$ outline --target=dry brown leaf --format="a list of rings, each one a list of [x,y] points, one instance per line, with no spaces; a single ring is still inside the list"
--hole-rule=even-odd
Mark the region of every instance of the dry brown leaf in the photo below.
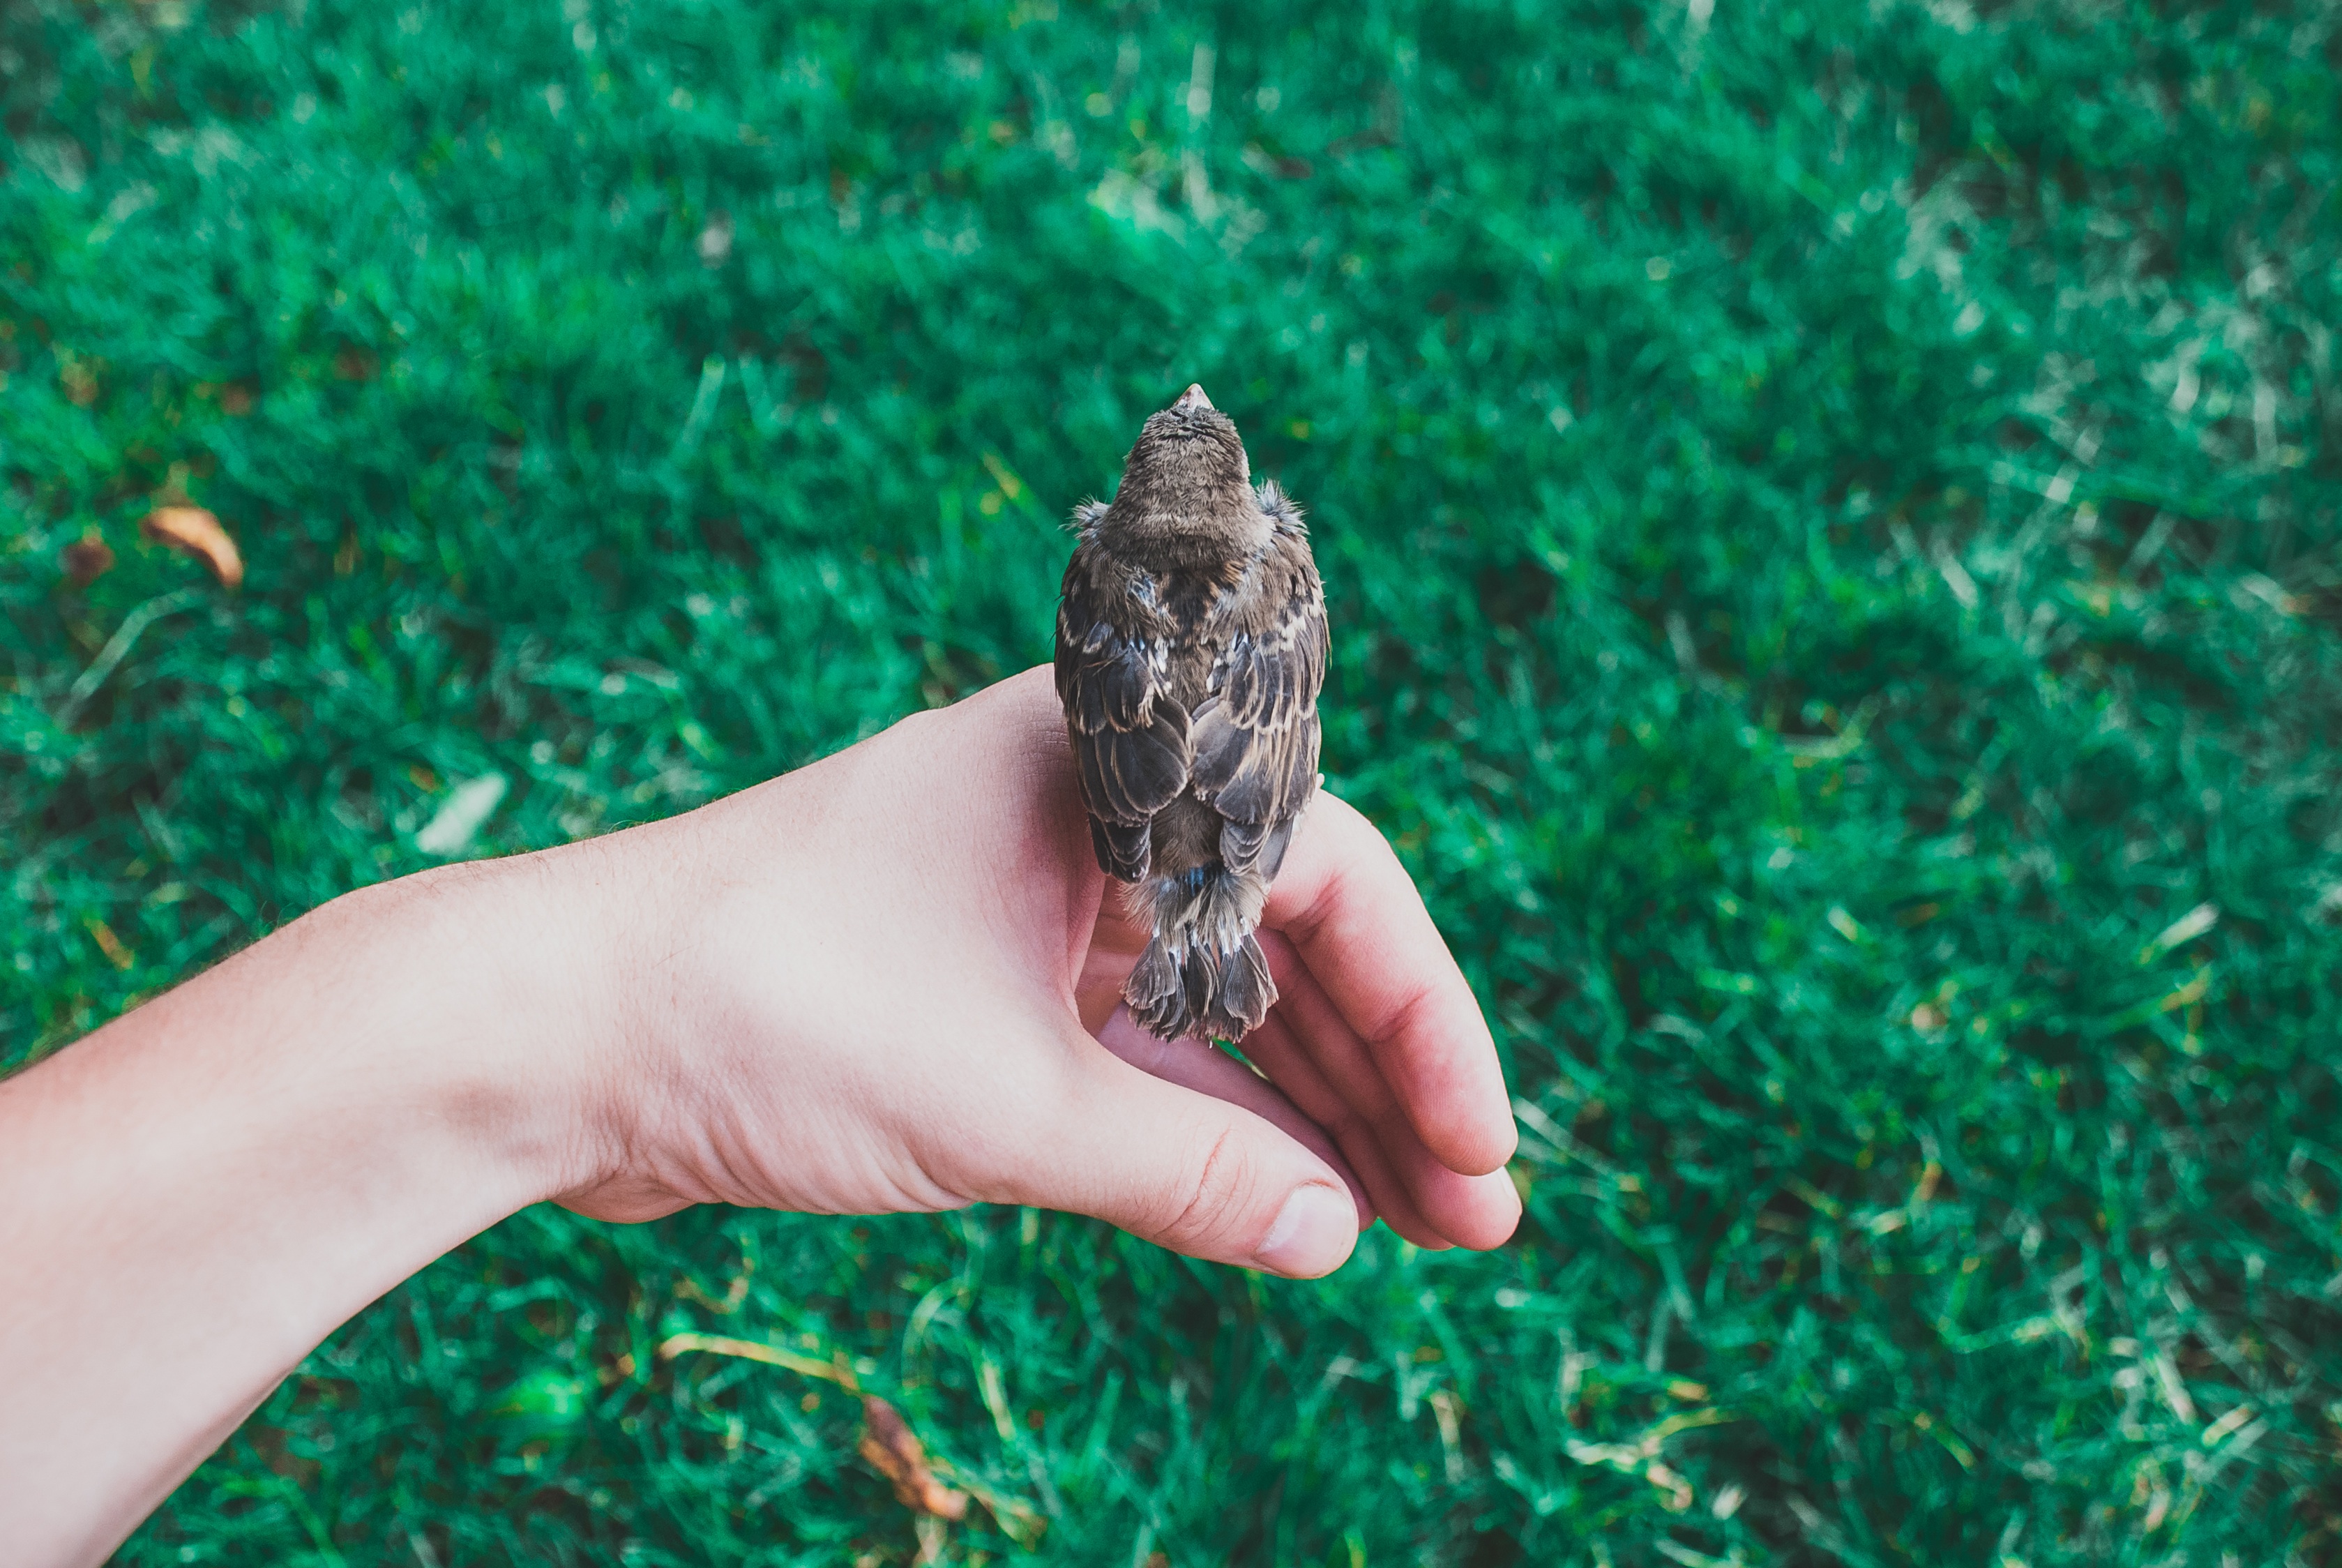
[[[189,506],[164,506],[151,512],[141,523],[142,534],[205,560],[223,584],[233,588],[241,583],[244,568],[239,551],[211,511]]]
[[[893,1483],[898,1501],[934,1517],[956,1521],[966,1516],[968,1495],[943,1485],[930,1471],[920,1442],[889,1403],[874,1396],[865,1396],[866,1430],[856,1452]]]
[[[103,539],[93,534],[65,547],[61,554],[63,565],[68,576],[77,584],[86,585],[111,568],[115,561],[115,553]]]

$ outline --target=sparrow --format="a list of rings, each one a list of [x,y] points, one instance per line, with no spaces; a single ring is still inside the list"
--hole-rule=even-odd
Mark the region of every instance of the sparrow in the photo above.
[[[1261,1023],[1278,995],[1255,931],[1297,820],[1319,786],[1320,721],[1316,709],[1330,648],[1324,598],[1300,508],[1272,481],[1255,486],[1236,426],[1196,385],[1145,422],[1112,502],[1085,501],[1073,514],[1078,541],[1062,581],[1054,667],[1098,867],[1124,886],[1126,909],[1150,940],[1123,990],[1134,1020],[1158,1037],[1239,1040]]]

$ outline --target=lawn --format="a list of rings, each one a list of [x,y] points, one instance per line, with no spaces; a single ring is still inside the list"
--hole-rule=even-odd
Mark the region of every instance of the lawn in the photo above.
[[[832,1380],[670,1342],[679,1333],[745,1338],[853,1372],[997,1503],[936,1537],[943,1561],[1082,1564],[2259,1564],[2342,1557],[2342,21],[2329,5],[1869,0],[1165,5],[395,0],[25,0],[0,14],[0,1066],[29,1061],[328,898],[445,856],[521,851],[689,809],[1046,658],[1068,508],[1110,488],[1139,419],[1199,379],[1312,515],[1334,624],[1326,770],[1396,842],[1496,1023],[1522,1124],[1520,1234],[1492,1256],[1422,1253],[1379,1231],[1326,1282],[1266,1282],[1038,1211],[853,1221],[710,1210],[628,1229],[532,1210],[442,1260],[336,1333],[123,1550],[124,1563],[907,1564],[916,1521],[856,1451],[861,1411]],[[159,498],[215,510],[246,563],[236,590],[138,528]]]

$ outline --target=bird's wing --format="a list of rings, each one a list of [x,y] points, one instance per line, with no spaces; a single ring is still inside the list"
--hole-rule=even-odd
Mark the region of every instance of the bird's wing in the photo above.
[[[1264,562],[1261,591],[1241,619],[1213,672],[1210,694],[1195,714],[1192,729],[1194,792],[1223,817],[1222,859],[1232,869],[1275,877],[1295,821],[1316,788],[1321,731],[1316,704],[1324,679],[1329,640],[1322,588],[1296,520],[1289,530],[1281,527]]]
[[[1145,875],[1151,854],[1149,825],[1155,814],[1182,793],[1189,775],[1188,712],[1169,694],[1169,628],[1136,604],[1107,563],[1087,546],[1076,550],[1065,578],[1056,629],[1055,672],[1101,869],[1131,882]]]

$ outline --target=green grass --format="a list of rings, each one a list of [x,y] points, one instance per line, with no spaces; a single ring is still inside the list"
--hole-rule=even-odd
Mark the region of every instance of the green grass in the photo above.
[[[519,850],[690,808],[1045,658],[1066,508],[1108,487],[1142,415],[1199,378],[1313,516],[1335,624],[1328,778],[1393,834],[1496,1021],[1524,1120],[1522,1232],[1496,1256],[1420,1255],[1380,1232],[1329,1282],[1283,1284],[1181,1261],[1073,1218],[1008,1211],[855,1222],[711,1210],[628,1231],[531,1211],[437,1263],[336,1334],[124,1550],[125,1563],[906,1563],[913,1523],[854,1452],[851,1402],[796,1372],[654,1346],[687,1329],[846,1353],[953,1464],[1043,1513],[1037,1560],[1070,1564],[2331,1563],[2342,1524],[2342,35],[2330,8],[1790,2],[1156,6],[294,0],[278,10],[37,0],[0,19],[0,1063],[24,1063],[335,893],[427,863],[414,837],[458,782],[498,772],[512,787],[470,852]],[[136,537],[151,498],[175,486],[226,519],[251,564],[240,593]],[[979,1509],[951,1560],[1023,1560]],[[85,588],[59,552],[94,533],[119,560]],[[156,611],[95,688],[84,676],[142,607]]]

